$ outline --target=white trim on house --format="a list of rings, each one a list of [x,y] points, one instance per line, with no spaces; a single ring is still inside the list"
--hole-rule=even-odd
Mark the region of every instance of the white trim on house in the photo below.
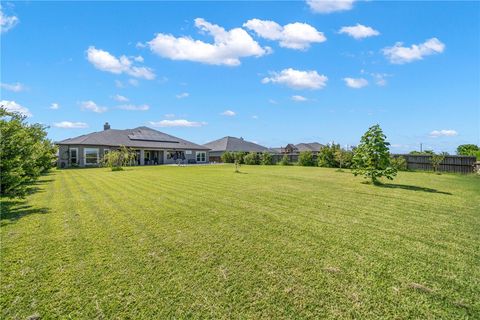
[[[79,161],[78,148],[70,148],[69,151],[69,158],[70,164],[71,166],[73,164],[72,159],[72,151],[75,150],[75,154],[76,154],[74,158],[75,158],[75,162],[73,162],[77,165],[79,165]]]
[[[92,165],[96,165],[98,164],[100,159],[99,158],[99,148],[84,148],[84,165],[87,166]],[[96,153],[96,162],[94,163],[87,163],[87,151],[95,151]]]
[[[196,151],[196,156],[195,158],[197,162],[206,162],[206,152],[204,151]]]

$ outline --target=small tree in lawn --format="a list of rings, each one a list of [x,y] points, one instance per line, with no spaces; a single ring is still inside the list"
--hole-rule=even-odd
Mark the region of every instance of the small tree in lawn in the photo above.
[[[345,162],[348,160],[349,156],[348,151],[339,148],[335,150],[334,154],[334,158],[337,163],[338,161],[339,167],[339,171],[342,171],[342,169],[345,165]]]
[[[369,128],[367,132],[362,137],[359,145],[356,149],[353,158],[353,173],[355,176],[361,174],[367,179],[371,179],[372,183],[377,184],[379,178],[383,177],[392,180],[398,171],[391,165],[390,159],[390,155],[388,146],[391,145],[386,141],[386,137],[378,124]]]
[[[240,170],[239,170],[242,163],[243,163],[244,153],[240,152],[235,152],[234,155],[234,159],[235,171],[236,173],[240,173]]]
[[[430,161],[434,170],[434,172],[438,173],[438,169],[440,165],[444,160],[445,158],[445,154],[434,154],[433,156],[432,154]]]
[[[110,167],[112,171],[119,171],[123,170],[123,167],[131,164],[134,160],[135,156],[135,152],[129,149],[122,145],[119,150],[112,150],[105,155],[102,162],[105,166]]]

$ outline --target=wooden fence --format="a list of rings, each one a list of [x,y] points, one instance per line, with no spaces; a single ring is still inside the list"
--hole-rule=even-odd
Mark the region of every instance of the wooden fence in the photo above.
[[[476,172],[476,162],[476,158],[472,156],[463,156],[447,155],[439,166],[438,171],[444,172],[461,173],[466,174]],[[401,156],[405,158],[407,162],[407,168],[410,170],[418,170],[433,171],[433,167],[431,163],[431,156],[429,155],[394,154],[391,155],[394,157],[399,157]],[[272,154],[273,163],[276,164],[280,162],[284,155],[285,154]],[[287,154],[290,163],[294,163],[298,162],[298,153],[294,154]],[[314,159],[316,162],[316,155],[314,155]]]
[[[476,157],[470,156],[463,156],[447,155],[439,166],[438,170],[443,172],[464,173],[471,173],[475,172]],[[407,162],[407,168],[411,170],[420,170],[433,171],[433,167],[431,163],[431,155],[422,155],[400,154],[394,154],[391,156],[397,157],[401,156],[405,158]]]

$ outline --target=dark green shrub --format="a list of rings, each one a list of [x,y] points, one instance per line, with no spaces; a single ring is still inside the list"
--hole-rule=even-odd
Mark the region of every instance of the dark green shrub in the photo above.
[[[305,152],[300,152],[298,160],[298,165],[301,166],[315,166],[315,163],[312,152],[310,151],[303,151]]]
[[[261,156],[261,164],[264,165],[271,165],[273,164],[273,160],[272,155],[268,152],[263,152]]]
[[[55,159],[56,148],[53,144],[47,137],[46,127],[40,124],[28,124],[25,120],[26,117],[18,113],[8,111],[1,105],[0,113],[0,195],[8,197],[24,197],[27,193],[29,187],[41,174],[46,172],[51,169]]]
[[[234,159],[234,154],[231,152],[227,151],[222,154],[221,159],[223,163],[234,163],[235,157]]]
[[[340,146],[337,144],[330,144],[321,148],[319,152],[317,161],[317,165],[321,167],[328,167],[332,168],[339,167],[339,163],[336,158],[336,151],[340,149]]]
[[[260,164],[260,158],[259,154],[255,152],[253,152],[246,154],[243,158],[244,164],[249,165],[256,165]]]

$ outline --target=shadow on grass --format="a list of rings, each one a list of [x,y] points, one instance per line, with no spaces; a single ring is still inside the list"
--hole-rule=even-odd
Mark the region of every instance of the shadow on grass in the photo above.
[[[435,193],[448,195],[452,195],[452,193],[448,192],[439,191],[439,190],[431,188],[422,187],[410,185],[394,184],[376,184],[376,186],[383,188],[397,189],[401,189],[413,191],[418,191],[430,193]]]
[[[0,216],[1,226],[4,225],[6,221],[13,222],[22,218],[23,217],[34,214],[45,214],[51,211],[47,208],[42,208],[34,207],[28,204],[26,199],[22,198],[10,198],[2,197],[0,200]],[[51,178],[43,178],[35,181],[30,184],[27,189],[27,196],[40,192],[44,192],[41,186],[48,183],[49,183],[55,180]],[[42,177],[50,176],[52,173],[46,173]]]
[[[42,208],[34,207],[30,205],[26,204],[26,200],[20,200],[0,199],[0,205],[1,211],[0,218],[3,227],[5,220],[12,222],[16,221],[26,216],[34,214],[45,214],[51,211],[47,208]]]

